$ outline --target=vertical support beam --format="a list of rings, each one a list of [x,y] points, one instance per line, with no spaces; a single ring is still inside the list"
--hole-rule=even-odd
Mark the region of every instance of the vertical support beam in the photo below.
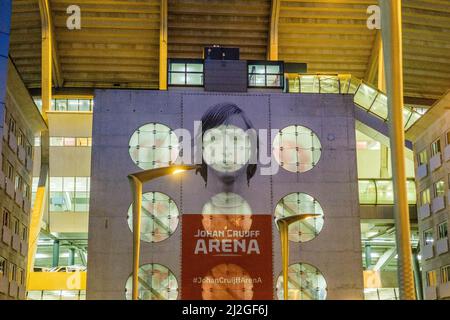
[[[393,177],[394,193],[394,211],[396,227],[396,238],[398,253],[398,272],[400,295],[400,299],[415,300],[415,293],[414,280],[412,266],[412,256],[410,238],[410,225],[407,193],[404,144],[405,140],[403,118],[403,79],[402,26],[402,0],[380,0],[381,7],[382,27],[382,38],[384,53],[388,102],[390,141]]]
[[[370,270],[371,266],[371,245],[367,244],[366,243],[364,248],[365,250],[365,256],[366,270]]]
[[[49,170],[49,132],[48,127],[41,132],[41,165],[39,177],[38,188],[30,221],[29,229],[28,258],[27,268],[29,273],[33,271],[34,259],[37,248],[37,244],[38,240],[47,197],[48,180]],[[53,70],[52,45],[52,38],[53,34],[51,22],[51,14],[48,0],[40,0],[39,5],[41,20],[41,59],[42,63],[41,70],[41,88],[42,110],[42,117],[48,126],[48,118],[47,113],[50,109],[52,94],[52,74]]]
[[[161,0],[160,5],[160,48],[159,71],[159,90],[167,90],[167,83],[168,65],[167,61],[168,55],[168,28],[167,24],[168,18],[168,0]]]
[[[281,4],[281,0],[272,0],[271,13],[270,25],[269,42],[268,54],[267,55],[268,60],[278,60],[278,30],[280,10]]]
[[[60,246],[60,241],[58,240],[54,240],[53,246],[52,267],[57,267],[59,264]]]
[[[72,266],[75,265],[75,248],[70,248],[69,251],[69,258],[68,265]]]
[[[364,79],[367,83],[374,85],[375,85],[375,80],[379,71],[378,69],[379,61],[379,57],[381,45],[381,31],[377,30],[374,41],[370,58],[369,59],[368,65]]]
[[[389,168],[389,148],[386,146],[382,144],[381,143],[380,150],[380,178],[390,178],[389,173],[388,166]]]
[[[423,300],[423,292],[422,279],[418,257],[418,248],[414,248],[416,249],[413,249],[413,265],[414,273],[416,288],[416,296],[418,300]]]
[[[380,91],[385,92],[386,92],[386,76],[385,71],[384,56],[383,45],[381,42],[381,36],[380,38],[379,50],[378,59],[378,84],[377,86]]]
[[[8,70],[8,60],[10,33],[11,22],[12,0],[2,0],[0,3],[0,139],[3,135],[3,126],[5,114],[5,104]],[[2,142],[3,140],[1,138],[0,145],[0,149],[1,151]]]

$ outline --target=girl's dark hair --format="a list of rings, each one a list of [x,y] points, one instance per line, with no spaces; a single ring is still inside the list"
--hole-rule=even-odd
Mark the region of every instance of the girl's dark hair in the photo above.
[[[223,124],[228,124],[232,116],[237,115],[241,116],[245,124],[245,130],[254,129],[254,128],[250,120],[242,109],[239,108],[236,104],[228,102],[217,104],[209,108],[204,114],[201,119],[202,123],[202,140],[206,131],[217,127]],[[247,167],[247,183],[249,184],[251,178],[255,175],[257,168],[257,164],[249,164]],[[201,168],[197,170],[203,178],[206,185],[207,181],[207,165],[204,160],[202,155],[202,161]],[[259,150],[259,143],[257,139],[257,150]]]

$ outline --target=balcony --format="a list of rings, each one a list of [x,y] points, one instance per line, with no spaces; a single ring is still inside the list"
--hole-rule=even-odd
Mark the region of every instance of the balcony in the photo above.
[[[424,206],[419,207],[418,213],[418,217],[421,221],[422,220],[430,216],[430,205],[428,204],[422,205]]]
[[[20,162],[24,165],[25,165],[26,157],[26,152],[24,147],[20,145],[16,148],[18,148],[18,158]]]
[[[436,245],[436,254],[439,255],[448,252],[448,237],[437,240]]]
[[[427,260],[433,258],[434,254],[433,249],[433,244],[427,244],[429,245],[424,245],[421,251],[422,258],[425,260]]]
[[[4,171],[0,171],[0,189],[4,189],[5,187],[5,176],[3,172]]]
[[[16,136],[12,133],[10,131],[9,136],[8,143],[12,151],[15,153],[17,152],[17,140]]]
[[[31,173],[33,169],[33,161],[31,157],[27,155],[26,158],[26,168],[29,173]]]
[[[432,200],[432,206],[431,204],[432,209],[432,213],[435,213],[439,211],[444,209],[445,207],[445,201],[443,196],[439,197],[437,197]]]
[[[2,242],[8,245],[8,247],[11,243],[11,231],[7,226],[3,226],[2,229]]]
[[[6,143],[8,141],[8,137],[9,127],[6,123],[4,123],[3,132],[3,138]]]
[[[13,233],[12,236],[12,249],[16,251],[16,252],[20,252],[20,236],[17,234]]]
[[[13,199],[14,199],[15,195],[14,185],[13,181],[12,181],[8,178],[5,179],[6,183],[6,192],[9,197]]]
[[[445,298],[449,298],[450,296],[450,282],[445,282],[447,283],[441,283],[439,286],[439,295],[440,299]]]
[[[15,193],[15,201],[17,205],[21,208],[23,207],[23,196],[21,191],[19,190],[18,189]]]
[[[436,170],[440,167],[441,167],[442,163],[441,158],[441,153],[439,152],[430,159],[430,171],[432,172]]]
[[[449,161],[450,159],[450,144],[446,146],[444,150],[444,161]]]
[[[5,275],[0,275],[0,293],[6,294],[8,293],[9,285],[8,277]]]
[[[23,209],[24,213],[28,215],[30,214],[31,206],[31,201],[29,199],[25,199],[27,200],[24,200],[23,205]]]
[[[28,244],[25,240],[21,240],[20,243],[20,254],[25,257],[27,257],[28,251]]]
[[[17,298],[18,292],[18,286],[16,282],[15,281],[11,281],[9,284],[9,296],[15,298]]]
[[[434,286],[430,287],[426,287],[424,291],[425,296],[425,300],[436,300],[437,298],[437,288]]]
[[[18,299],[22,300],[26,300],[26,290],[25,286],[22,285],[18,287]]]
[[[423,164],[419,166],[418,165],[417,172],[417,179],[420,180],[424,178],[428,175],[427,164]]]

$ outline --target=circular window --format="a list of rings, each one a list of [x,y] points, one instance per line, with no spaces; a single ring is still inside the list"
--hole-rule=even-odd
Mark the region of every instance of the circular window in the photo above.
[[[275,218],[281,218],[294,215],[308,214],[320,214],[321,216],[315,218],[311,218],[292,223],[289,227],[289,240],[296,242],[306,242],[312,240],[319,234],[323,227],[324,222],[323,215],[323,211],[318,201],[308,194],[296,192],[298,193],[292,193],[282,198],[275,207]]]
[[[140,168],[145,170],[168,166],[175,162],[179,153],[179,144],[178,139],[174,132],[168,127],[162,124],[154,123],[150,123],[142,126],[134,132],[129,142],[129,154],[136,165]]]
[[[159,192],[149,192],[143,194],[142,198],[141,217],[141,240],[148,242],[160,242],[170,237],[177,228],[179,220],[179,211],[174,201],[168,196]],[[130,205],[128,212],[128,224],[131,231],[133,230],[133,216],[132,205]]]
[[[242,232],[250,230],[252,223],[252,211],[247,201],[237,194],[224,192],[214,196],[203,206],[202,213],[202,224],[205,230],[217,234],[216,239],[237,239],[242,237]]]
[[[178,297],[178,283],[176,278],[172,272],[165,266],[158,264],[148,264],[140,266],[138,274],[139,279],[138,292],[138,300],[176,300]],[[132,300],[132,276],[131,274],[126,283],[126,300]]]
[[[289,281],[288,286],[288,300],[325,300],[327,293],[327,285],[324,277],[318,269],[311,265],[303,263],[297,263],[289,266],[288,271],[288,277]],[[279,300],[283,300],[284,296],[283,281],[283,276],[281,273],[277,279],[276,290],[276,295]]]
[[[320,160],[322,147],[319,139],[313,131],[305,127],[297,125],[293,125],[282,129],[275,137],[273,144],[273,154],[276,160],[281,167],[291,172],[300,173],[308,171],[315,167]]]
[[[252,279],[250,275],[245,269],[238,265],[234,264],[225,263],[213,267],[202,280],[202,296],[203,300],[252,300],[254,292]]]
[[[251,145],[250,138],[247,132],[240,128],[233,125],[228,124],[226,125],[221,125],[215,128],[210,129],[206,131],[203,137],[203,157],[206,163],[214,169],[221,172],[234,172],[240,169],[249,161],[251,153]]]

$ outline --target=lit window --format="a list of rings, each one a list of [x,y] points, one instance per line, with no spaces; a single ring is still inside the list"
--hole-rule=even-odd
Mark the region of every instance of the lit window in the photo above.
[[[288,286],[288,300],[325,300],[327,295],[327,285],[324,277],[318,269],[311,265],[304,263],[295,263],[297,264],[290,265],[288,269],[288,277],[289,281]],[[283,275],[281,274],[278,278],[276,286],[276,293],[279,300],[283,300],[284,296],[283,283]]]
[[[148,264],[140,266],[138,273],[139,280],[138,291],[138,300],[176,300],[178,297],[178,283],[174,274],[165,266],[158,264]],[[132,300],[132,276],[131,274],[126,283],[126,300]]]
[[[293,223],[289,227],[289,240],[296,242],[306,242],[312,240],[319,234],[323,227],[324,222],[323,215],[323,211],[318,201],[309,195],[304,193],[291,193],[280,200],[275,209],[275,218],[279,219],[280,218],[296,215],[309,214],[318,214],[321,216]]]
[[[428,163],[428,157],[427,150],[425,149],[421,151],[418,156],[418,166],[423,165]]]
[[[17,270],[17,266],[13,263],[9,263],[8,272],[9,281],[11,282],[16,281],[16,279],[17,273],[16,275]]]
[[[50,146],[55,147],[65,146],[64,145],[64,138],[62,137],[50,137]]]
[[[206,131],[203,137],[203,157],[206,163],[214,169],[221,172],[234,172],[240,169],[249,161],[251,153],[251,144],[249,134],[242,129],[232,125],[220,125],[219,127],[213,128]]]
[[[284,76],[282,63],[278,62],[260,61],[248,61],[248,86],[251,87],[283,88]]]
[[[436,141],[432,143],[431,148],[431,155],[432,157],[440,153],[441,151],[440,139],[436,140]]]
[[[179,211],[175,203],[171,198],[164,194],[159,192],[149,192],[142,195],[141,220],[141,240],[148,242],[160,242],[170,237],[177,228],[179,220]],[[133,229],[133,219],[132,204],[128,211],[128,224],[132,232]]]
[[[430,195],[430,191],[428,187],[427,189],[423,190],[420,194],[421,205],[423,206],[431,203]]]
[[[142,126],[134,132],[129,142],[129,153],[134,163],[143,170],[164,167],[171,165],[176,161],[179,151],[179,144],[178,139],[174,132],[168,127],[162,124],[154,123],[150,123]]]
[[[437,285],[437,281],[436,272],[435,270],[431,270],[426,272],[426,281],[427,287],[435,287]]]
[[[434,241],[433,234],[433,230],[431,229],[429,229],[423,232],[423,237],[424,245],[432,245]]]
[[[72,137],[65,137],[64,140],[64,146],[75,146],[75,141],[76,139]]]
[[[297,125],[293,125],[282,129],[276,136],[273,143],[273,154],[277,162],[285,169],[291,172],[299,173],[308,171],[315,167],[320,160],[322,147],[318,137],[313,131],[305,127]]]
[[[446,283],[450,282],[450,265],[448,265],[441,268],[441,283]]]
[[[443,197],[445,194],[445,184],[443,180],[441,180],[435,183],[434,184],[434,197]]]
[[[70,211],[81,212],[85,212],[89,211],[89,205],[90,177],[50,177],[50,204],[49,211],[54,212],[65,212]]]
[[[7,260],[1,256],[0,257],[0,277],[3,277],[7,272]]]
[[[168,80],[169,85],[195,86],[203,86],[203,61],[194,59],[170,59],[169,63],[169,67]]]
[[[444,222],[438,225],[438,239],[444,239],[448,237],[448,225],[447,221]]]

